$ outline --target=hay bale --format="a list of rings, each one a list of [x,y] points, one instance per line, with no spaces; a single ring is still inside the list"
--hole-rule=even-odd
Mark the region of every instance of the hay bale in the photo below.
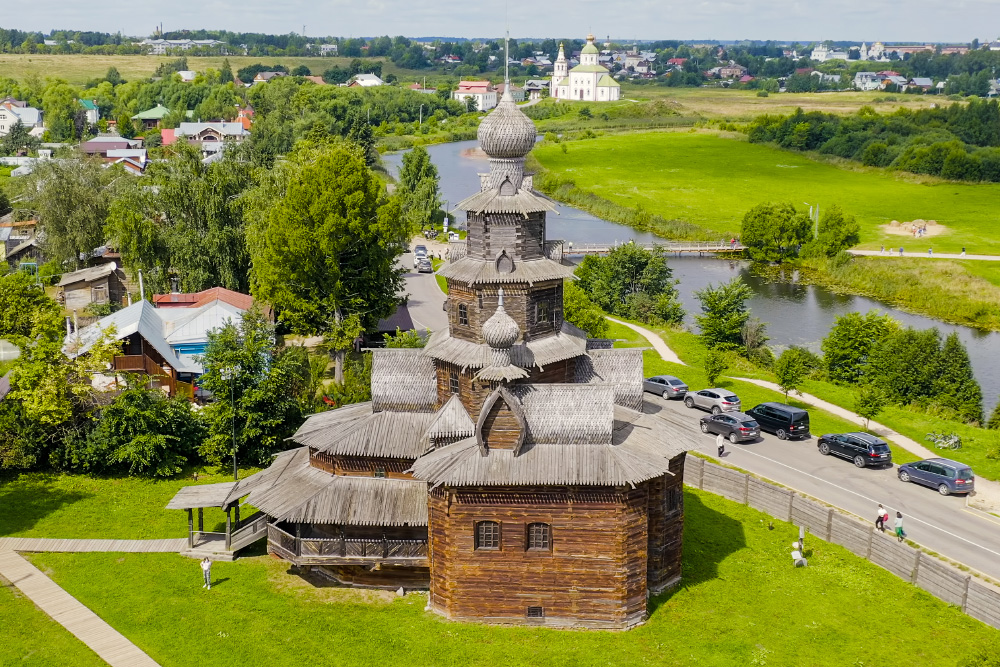
[[[929,226],[933,226],[938,224],[939,223],[935,220],[929,220],[925,223]]]
[[[898,227],[900,226],[900,222],[897,220],[893,220],[889,223],[890,227]]]

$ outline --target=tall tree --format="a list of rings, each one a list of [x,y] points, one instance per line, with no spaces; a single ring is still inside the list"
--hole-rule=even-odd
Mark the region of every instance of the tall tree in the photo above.
[[[427,151],[423,146],[417,146],[404,155],[399,175],[398,193],[401,199],[401,207],[408,224],[412,230],[423,229],[432,224],[434,213],[440,208],[441,204],[438,194],[439,177],[438,172]]]
[[[824,210],[818,225],[818,236],[808,244],[804,252],[813,255],[823,255],[832,257],[860,242],[860,226],[853,215],[846,215],[836,204]]]
[[[798,212],[791,203],[763,203],[756,206],[746,213],[742,222],[741,241],[753,261],[779,262],[796,256],[800,245],[809,241],[812,237],[811,225],[807,215]]]
[[[585,331],[591,338],[601,338],[607,335],[609,325],[604,313],[575,282],[566,280],[564,284],[563,295],[563,315],[565,320]]]
[[[341,144],[318,147],[303,147],[282,166],[276,182],[260,187],[264,195],[255,198],[259,208],[252,232],[253,294],[274,306],[282,320],[296,333],[326,335],[337,353],[338,381],[342,379],[343,353],[361,330],[371,330],[379,319],[390,314],[399,304],[403,270],[395,264],[404,246],[406,231],[396,198],[388,198],[381,183],[366,166],[363,157],[356,148]]]
[[[965,422],[983,422],[982,395],[981,387],[974,376],[968,354],[957,333],[952,332],[946,339],[943,345],[939,361],[939,372],[936,378],[932,397],[935,402],[943,407],[954,409]]]
[[[576,271],[578,286],[589,296],[592,301],[607,312],[644,321],[677,324],[683,321],[684,312],[680,304],[675,280],[667,263],[665,250],[660,245],[648,250],[634,243],[628,243],[615,248],[605,256],[587,255]]]
[[[785,398],[787,402],[789,392],[799,388],[806,375],[806,367],[798,350],[792,348],[784,351],[774,362],[774,372],[777,378],[779,386],[784,393]]]
[[[873,310],[863,315],[855,311],[836,318],[835,323],[821,345],[828,374],[835,382],[858,383],[865,377],[871,355],[880,343],[899,329],[898,323],[889,316]]]
[[[716,286],[711,285],[694,293],[701,303],[702,313],[695,316],[696,321],[701,330],[701,336],[708,348],[739,349],[743,343],[742,332],[744,326],[751,316],[746,302],[753,294],[750,287],[737,276],[727,283]]]

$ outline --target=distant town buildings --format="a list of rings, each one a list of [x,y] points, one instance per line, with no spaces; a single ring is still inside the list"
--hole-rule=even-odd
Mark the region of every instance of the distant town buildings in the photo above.
[[[42,111],[12,97],[8,97],[0,101],[0,136],[6,136],[19,121],[24,128],[28,129],[31,135],[39,137],[44,133],[42,118]]]
[[[484,80],[480,81],[460,81],[457,89],[452,92],[452,99],[465,103],[470,98],[475,100],[477,111],[486,111],[496,107],[498,98],[497,91],[491,82]]]

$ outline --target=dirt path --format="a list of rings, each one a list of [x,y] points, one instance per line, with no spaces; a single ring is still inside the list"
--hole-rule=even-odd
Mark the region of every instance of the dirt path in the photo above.
[[[636,325],[607,316],[608,320],[625,326],[635,331],[647,339],[663,360],[681,365],[686,365],[670,347],[665,342],[659,335],[651,331],[640,326]]]

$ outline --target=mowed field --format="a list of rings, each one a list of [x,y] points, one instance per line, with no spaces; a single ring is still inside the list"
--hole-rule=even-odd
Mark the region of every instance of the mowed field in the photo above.
[[[824,210],[835,203],[857,217],[862,227],[862,248],[905,247],[907,251],[959,252],[965,246],[969,253],[1000,254],[1000,227],[997,223],[996,201],[1000,201],[1000,184],[974,184],[940,181],[875,169],[844,167],[799,154],[706,132],[651,132],[602,136],[594,139],[538,146],[532,154],[553,174],[574,181],[578,187],[625,206],[639,206],[651,213],[698,224],[726,239],[738,232],[743,214],[759,202],[786,201],[808,211],[807,202]],[[945,226],[944,234],[918,240],[910,236],[887,234],[883,227],[892,220],[907,221],[916,219],[935,220]]]
[[[42,78],[58,78],[77,85],[104,76],[109,67],[115,67],[126,80],[150,77],[161,63],[174,61],[181,56],[126,55],[111,56],[74,54],[70,55],[0,54],[0,76],[23,81],[28,75],[36,75]],[[210,68],[220,69],[227,58],[234,72],[243,67],[258,63],[266,65],[282,65],[291,70],[300,65],[307,65],[315,76],[334,66],[347,67],[352,59],[335,57],[208,56],[188,57],[188,67],[198,72]],[[422,73],[396,68],[390,61],[384,61],[383,74],[394,73],[402,79],[416,81]]]

